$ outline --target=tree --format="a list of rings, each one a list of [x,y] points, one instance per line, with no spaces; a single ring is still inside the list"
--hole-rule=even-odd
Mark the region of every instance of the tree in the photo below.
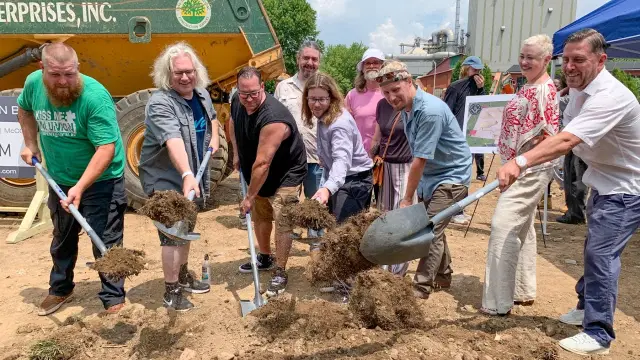
[[[205,9],[205,5],[199,0],[188,0],[183,3],[181,10],[185,13],[189,14],[192,16],[198,16],[202,13],[203,13]]]
[[[307,1],[303,0],[263,0],[263,4],[280,43],[282,49],[287,73],[292,75],[297,72],[296,55],[299,47],[304,40],[311,39],[316,40],[319,33],[316,22],[316,13]],[[323,43],[319,41],[319,45],[323,48]]]
[[[621,82],[633,93],[636,98],[640,100],[640,80],[637,78],[617,68],[612,70],[612,75]]]
[[[338,45],[328,45],[320,70],[327,73],[332,76],[337,83],[344,96],[352,88],[354,80],[357,75],[356,65],[361,59],[367,47],[360,43],[353,43],[348,47],[342,44]]]

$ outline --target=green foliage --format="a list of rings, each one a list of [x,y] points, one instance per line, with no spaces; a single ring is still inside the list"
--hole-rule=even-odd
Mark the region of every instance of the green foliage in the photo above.
[[[489,94],[492,85],[493,75],[492,71],[486,62],[481,73],[485,80],[484,88],[485,94]],[[452,71],[451,83],[452,83],[460,79],[460,72],[462,68],[462,64],[467,56],[462,56],[456,64]]]
[[[625,72],[621,70],[616,68],[611,72],[613,76],[625,85],[636,97],[636,98],[640,100],[640,79],[630,75]]]
[[[327,73],[333,77],[344,95],[353,87],[353,82],[357,74],[356,65],[361,59],[367,47],[360,43],[353,43],[348,47],[345,45],[329,45],[323,58],[320,70]]]
[[[304,40],[311,39],[316,40],[319,33],[316,22],[316,13],[307,1],[303,0],[263,0],[263,4],[280,43],[282,48],[287,73],[291,75],[297,72],[296,55],[299,47]],[[322,49],[325,45],[320,41],[317,41]]]
[[[484,79],[484,90],[485,94],[490,94],[493,79],[493,75],[492,71],[489,66],[485,63],[484,67],[481,73]]]
[[[192,16],[197,16],[201,14],[205,9],[205,5],[199,0],[188,0],[183,3],[183,4],[181,8],[182,11],[191,15]]]
[[[462,57],[456,64],[452,72],[451,82],[453,83],[454,82],[460,79],[460,73],[462,66],[463,61],[464,63],[464,58],[466,57]]]

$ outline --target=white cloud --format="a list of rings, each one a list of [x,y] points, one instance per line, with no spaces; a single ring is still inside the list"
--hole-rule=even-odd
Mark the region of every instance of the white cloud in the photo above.
[[[318,17],[326,18],[330,18],[339,17],[345,14],[346,10],[347,0],[310,0],[309,2],[313,9],[317,11]],[[282,0],[280,1],[286,1]]]
[[[399,29],[393,22],[391,18],[387,18],[384,23],[378,25],[374,31],[369,33],[369,46],[377,48],[381,50],[386,54],[391,53],[399,53],[399,47],[400,43],[413,44],[415,36],[423,36],[424,27],[421,23],[413,22],[405,26],[401,25]]]

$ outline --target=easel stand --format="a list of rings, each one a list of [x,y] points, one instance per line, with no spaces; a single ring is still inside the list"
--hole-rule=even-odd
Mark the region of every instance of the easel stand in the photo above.
[[[53,228],[47,204],[49,191],[47,182],[40,173],[36,172],[36,192],[28,208],[4,207],[0,207],[0,211],[15,212],[26,212],[18,229],[7,236],[6,242],[14,244],[27,239],[42,232]]]

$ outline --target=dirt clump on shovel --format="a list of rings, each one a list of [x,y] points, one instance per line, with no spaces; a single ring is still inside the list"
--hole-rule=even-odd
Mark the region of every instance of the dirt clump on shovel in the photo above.
[[[354,286],[350,294],[348,307],[367,328],[374,328],[379,326],[383,330],[416,329],[424,328],[425,318],[416,301],[410,280],[398,277],[390,272],[377,268],[357,274]]]
[[[380,214],[377,210],[360,213],[351,217],[338,227],[326,233],[322,241],[318,255],[311,258],[315,259],[309,262],[309,267],[310,277],[312,282],[321,281],[344,280],[362,271],[367,270],[375,266],[375,264],[367,260],[360,252],[359,248],[364,234],[369,226]]]
[[[333,229],[336,225],[336,218],[329,212],[328,208],[317,201],[313,200],[309,200],[301,202],[287,205],[282,208],[280,221],[291,226],[295,226],[307,229]]]
[[[104,256],[97,259],[96,262],[91,265],[90,268],[104,274],[111,279],[120,279],[132,276],[137,275],[143,270],[145,265],[144,256],[144,252],[137,250],[125,249],[121,247],[113,247],[108,249]]]
[[[190,201],[180,193],[172,190],[155,192],[137,212],[161,223],[167,227],[172,227],[177,222],[181,220],[187,221],[189,231],[193,231],[195,227],[197,216],[197,207],[194,202]]]

